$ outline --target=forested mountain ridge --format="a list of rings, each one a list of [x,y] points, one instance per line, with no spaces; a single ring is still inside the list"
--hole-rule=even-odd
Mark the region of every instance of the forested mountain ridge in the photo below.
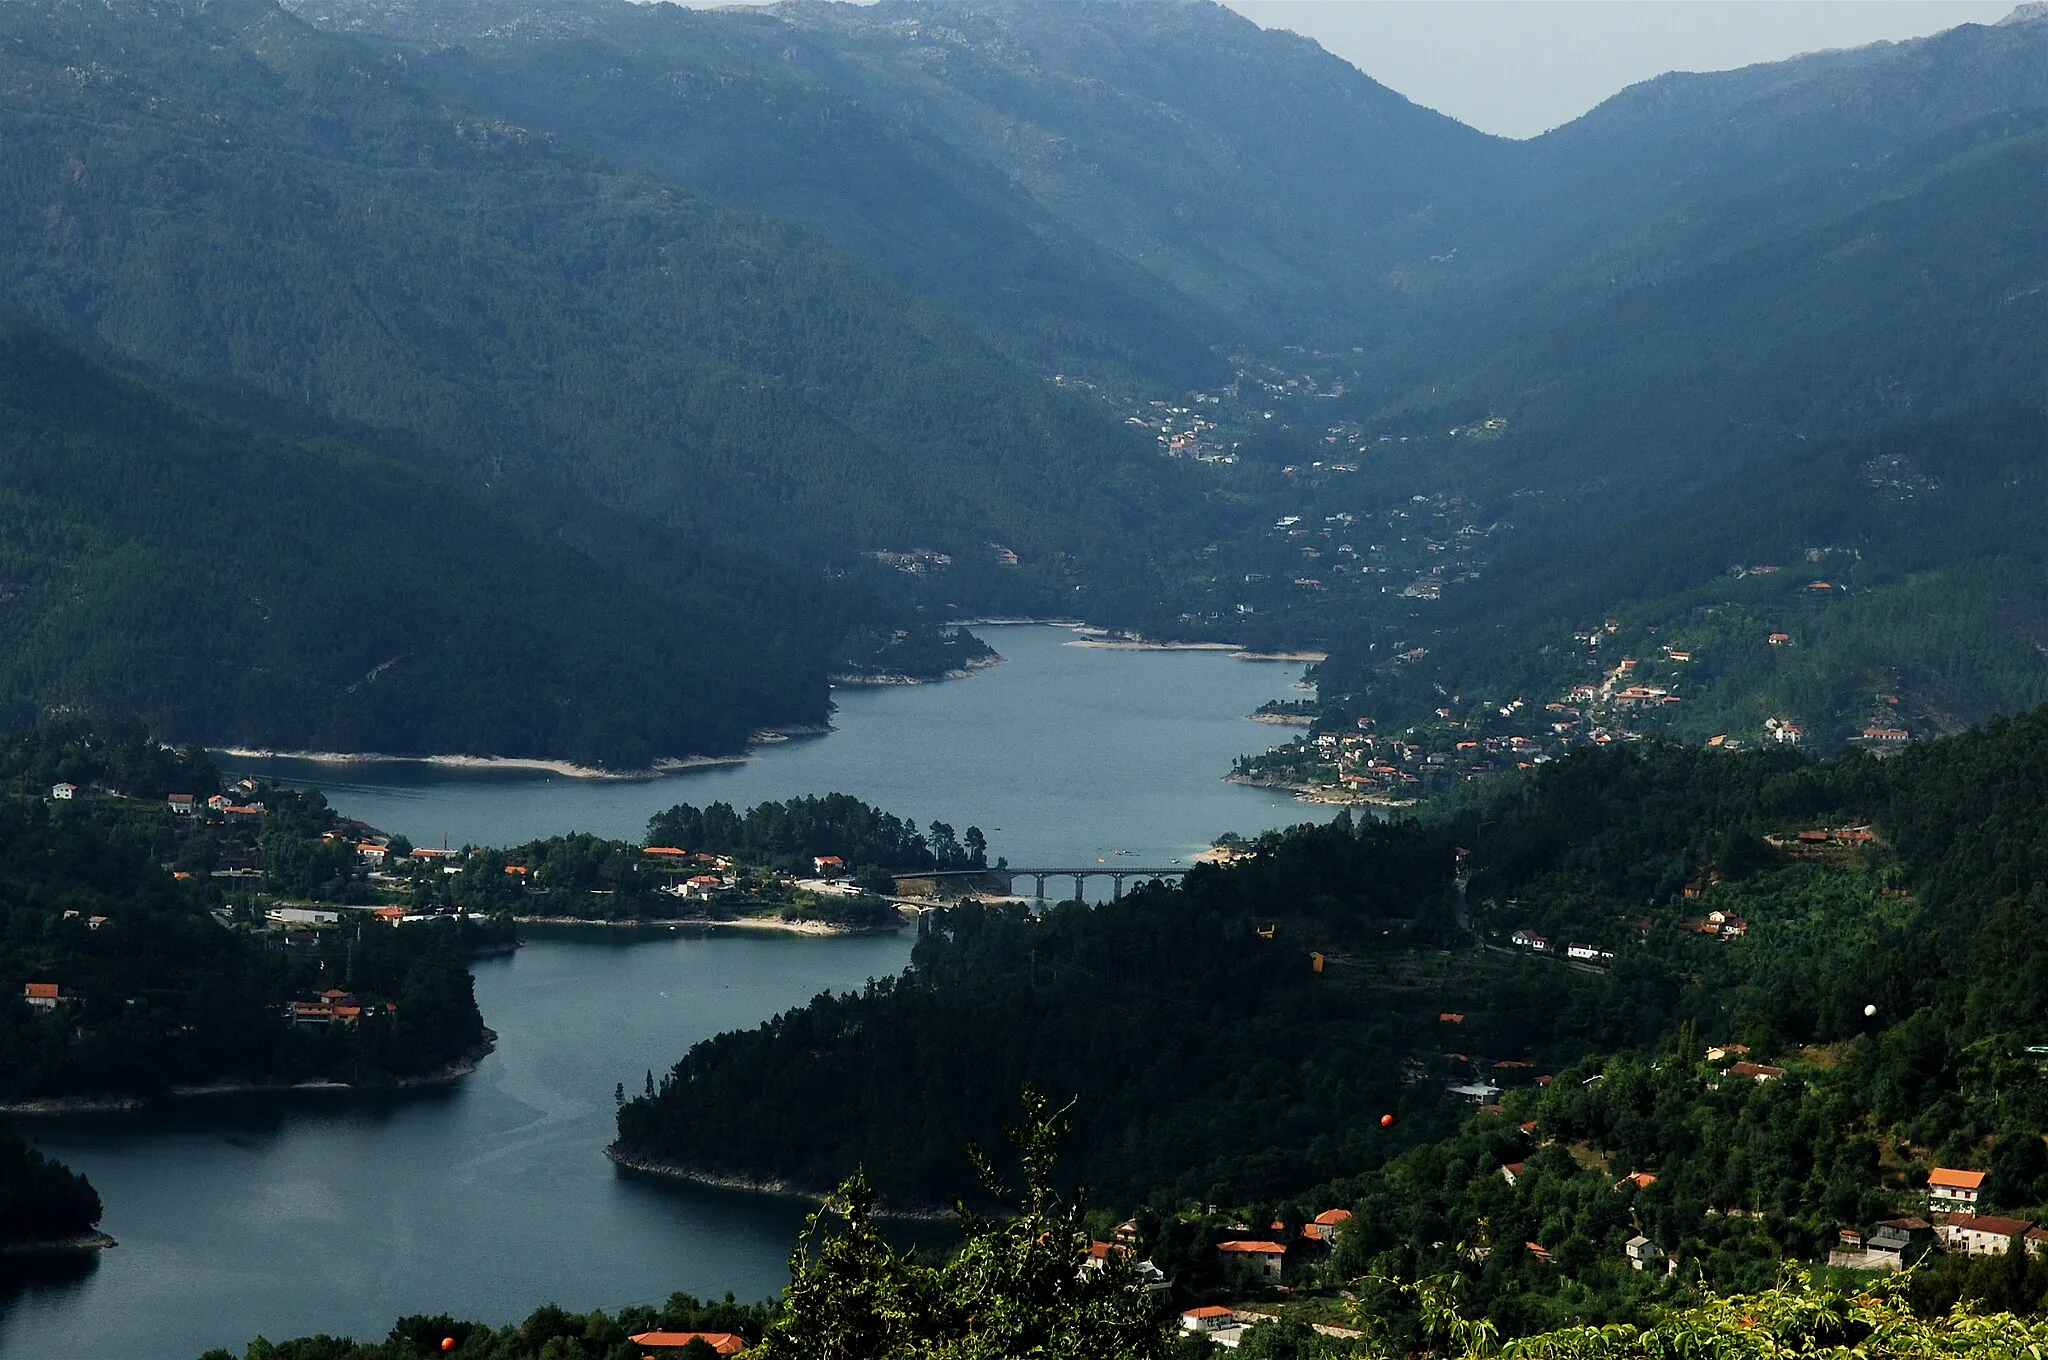
[[[2034,1219],[2048,1200],[2048,1083],[2037,1055],[2046,933],[2038,820],[2048,709],[1877,761],[1858,753],[1819,763],[1785,750],[1736,755],[1665,744],[1576,754],[1438,824],[1313,825],[1262,837],[1253,859],[1095,909],[1067,905],[1036,921],[997,909],[955,911],[919,947],[909,974],[695,1047],[652,1095],[621,1109],[621,1150],[705,1171],[796,1180],[862,1165],[882,1192],[924,1198],[963,1185],[958,1143],[991,1140],[1007,1086],[1034,1080],[1056,1101],[1076,1095],[1072,1173],[1119,1214],[1140,1203],[1143,1241],[1185,1288],[1227,1283],[1214,1244],[1270,1217],[1290,1225],[1333,1203],[1356,1206],[1332,1264],[1343,1282],[1459,1278],[1467,1305],[1511,1335],[1579,1322],[1633,1322],[1700,1289],[1765,1289],[1786,1261],[1819,1258],[1843,1228],[1917,1211],[1930,1165],[1983,1169],[1998,1208]],[[1646,1234],[1681,1263],[1674,1279],[1630,1270],[1620,1251],[1630,1233]],[[1464,868],[1475,942],[1450,913],[1453,857]],[[1931,1309],[1953,1302],[1967,1272],[1938,1271]],[[2031,1311],[2048,1276],[2006,1293]],[[1472,1115],[1464,1084],[1502,1106]],[[1567,966],[1566,941],[1602,961]],[[1743,1046],[1711,1065],[1703,1047]]]
[[[201,7],[124,4],[88,9],[50,1],[10,6],[0,18],[0,75],[10,90],[0,168],[14,183],[12,249],[0,257],[0,293],[13,308],[70,328],[179,378],[250,385],[336,416],[402,432],[486,480],[537,469],[707,541],[740,542],[818,561],[872,549],[933,548],[982,559],[992,538],[1017,548],[1030,574],[1059,554],[1079,555],[1141,508],[1157,515],[1169,474],[1109,419],[1013,367],[934,311],[818,241],[770,220],[725,212],[672,187],[613,171],[584,152],[439,99],[391,59],[255,0]]]
[[[781,5],[765,11],[701,14],[601,0],[482,0],[451,7],[410,0],[293,0],[311,22],[394,40],[424,74],[467,98],[717,197],[803,222],[962,313],[1012,327],[996,341],[1018,352],[1165,380],[1163,392],[1211,383],[1218,363],[1196,345],[1381,344],[1396,338],[1403,305],[1373,256],[1374,235],[1488,165],[1500,152],[1494,140],[1407,101],[1311,43],[1207,3]],[[966,281],[1009,296],[993,301],[962,290]]]
[[[139,379],[113,373],[47,333],[20,325],[0,333],[0,512],[8,528],[0,559],[8,606],[0,616],[0,699],[12,725],[50,711],[150,718],[177,738],[280,749],[536,755],[634,767],[664,756],[737,749],[761,726],[824,721],[829,709],[824,674],[835,636],[851,641],[830,588],[743,558],[695,553],[647,570],[570,547],[556,530],[493,502],[489,492],[334,437],[294,438],[209,413]],[[589,506],[582,515],[600,524],[618,517]]]
[[[1769,718],[1795,723],[1807,743],[1829,749],[1874,727],[1927,736],[2048,702],[2048,629],[2035,602],[2048,586],[2048,546],[2039,529],[2048,420],[2038,409],[2016,406],[1804,446],[1567,550],[1546,543],[1515,554],[1438,605],[1443,634],[1415,664],[1393,661],[1393,631],[1341,649],[1318,670],[1321,694],[1348,714],[1427,713],[1449,702],[1461,724],[1521,695],[1539,706],[1606,679],[1623,657],[1636,658],[1627,680],[1669,689],[1679,701],[1633,720],[1645,729],[1701,740],[1721,733],[1743,742],[1766,739]]]
[[[1228,376],[1205,339],[1225,323],[1119,255],[1091,243],[994,166],[965,154],[920,125],[893,118],[835,80],[828,57],[765,11],[710,13],[667,5],[552,3],[362,3],[295,0],[292,7],[309,21],[375,40],[404,55],[412,71],[454,96],[729,205],[781,218],[832,240],[971,325],[984,340],[1045,372],[1076,372],[1166,391]]]

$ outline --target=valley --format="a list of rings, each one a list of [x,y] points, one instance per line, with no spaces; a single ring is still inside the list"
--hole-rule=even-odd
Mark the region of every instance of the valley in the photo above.
[[[21,0],[0,8],[0,1091],[0,1265],[0,1350],[261,1360],[1056,1357],[1156,1360],[1801,1353],[2001,1357],[2048,1335],[2048,1164],[2040,757],[2048,744],[2048,12],[1634,84],[1541,136],[1488,136],[1213,0],[804,0],[716,9],[610,0]]]

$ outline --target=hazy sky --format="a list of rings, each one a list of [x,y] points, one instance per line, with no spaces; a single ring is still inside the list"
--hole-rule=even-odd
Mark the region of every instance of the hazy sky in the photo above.
[[[1995,22],[2013,9],[2017,0],[1221,0],[1260,24],[1302,33],[1409,98],[1492,133],[1524,138],[1571,120],[1627,86],[1668,71],[1729,69],[1821,50],[1920,36],[1960,24]],[[736,0],[681,0],[692,5],[730,4]]]
[[[1818,50],[1919,36],[1967,22],[1994,23],[2015,6],[2008,0],[1223,0],[1261,25],[1303,33],[1405,96],[1489,132],[1523,138],[1570,120],[1630,84],[1670,70],[1726,69]]]

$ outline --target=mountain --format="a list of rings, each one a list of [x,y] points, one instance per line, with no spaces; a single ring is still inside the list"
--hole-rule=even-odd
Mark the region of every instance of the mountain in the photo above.
[[[1926,737],[2048,702],[2048,620],[2036,603],[2048,585],[2048,542],[2038,512],[2048,492],[2048,417],[2038,407],[2010,406],[1801,447],[1584,541],[1531,543],[1430,607],[1438,630],[1425,660],[1387,661],[1394,632],[1380,631],[1344,648],[1319,670],[1319,693],[1346,711],[1375,714],[1386,727],[1432,722],[1451,694],[1460,719],[1504,732],[1530,730],[1528,718],[1493,718],[1493,707],[1520,697],[1537,706],[1607,678],[1622,657],[1634,658],[1626,681],[1663,688],[1680,697],[1661,714],[1615,712],[1615,723],[1690,738],[1762,739],[1768,719],[1791,721],[1816,746],[1830,749],[1875,727]],[[1387,626],[1412,633],[1413,618]]]
[[[1044,372],[1079,372],[1167,390],[1228,379],[1204,337],[1225,324],[1126,258],[1093,244],[994,165],[966,155],[921,125],[889,117],[834,78],[830,54],[764,11],[714,13],[663,5],[465,0],[453,3],[294,0],[294,8],[311,22],[378,41],[404,57],[410,70],[438,90],[735,208],[771,215],[830,240],[951,313],[987,342]]]
[[[584,535],[628,545],[648,528],[555,490],[556,519],[537,523],[513,493],[496,493],[333,436],[289,436],[197,406],[144,379],[120,375],[43,332],[18,327],[0,336],[0,426],[9,455],[0,471],[0,579],[5,581],[0,701],[13,724],[47,711],[144,716],[171,738],[273,748],[541,756],[631,766],[678,754],[735,750],[764,725],[823,722],[829,709],[824,674],[840,619],[827,589],[755,560],[664,546],[660,569],[638,567],[627,549],[587,552],[565,540]]]
[[[844,571],[863,551],[933,549],[994,569],[991,540],[1017,550],[1025,578],[1053,580],[1060,555],[1082,562],[1170,504],[1171,471],[1106,413],[1024,371],[858,261],[789,226],[715,205],[428,90],[395,57],[314,28],[261,0],[81,7],[41,0],[0,13],[0,76],[11,92],[0,126],[0,170],[14,185],[0,262],[0,304],[72,331],[180,380],[255,388],[329,415],[395,433],[485,482],[528,472],[571,483],[701,543],[735,545]]]
[[[394,42],[419,72],[468,100],[725,201],[791,218],[860,254],[1027,357],[1134,370],[1175,390],[1211,382],[1217,366],[1204,344],[1379,343],[1396,337],[1401,298],[1379,279],[1371,238],[1497,158],[1503,144],[1405,100],[1303,38],[1260,28],[1210,0],[1093,0],[1067,5],[900,0],[870,6],[800,2],[744,12],[698,13],[616,0],[294,0],[309,21]]]

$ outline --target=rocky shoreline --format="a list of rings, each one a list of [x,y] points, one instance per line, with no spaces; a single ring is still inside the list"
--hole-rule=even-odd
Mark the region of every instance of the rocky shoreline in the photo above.
[[[92,1231],[65,1238],[31,1240],[0,1243],[0,1255],[33,1255],[49,1253],[65,1253],[112,1249],[120,1244],[105,1232]]]
[[[172,1086],[163,1099],[180,1100],[228,1095],[409,1090],[449,1084],[475,1073],[478,1064],[494,1050],[497,1033],[486,1029],[486,1040],[466,1051],[463,1056],[433,1072],[417,1076],[394,1078],[387,1082],[363,1084],[321,1080],[284,1084],[241,1081]],[[138,1112],[155,1102],[143,1097],[82,1096],[78,1097],[48,1097],[0,1104],[0,1115],[44,1116]]]
[[[719,1189],[799,1199],[821,1204],[829,1192],[800,1186],[778,1178],[758,1178],[728,1173],[716,1173],[662,1160],[646,1158],[627,1153],[614,1144],[603,1148],[603,1155],[623,1172]],[[926,1206],[918,1207],[877,1201],[876,1216],[901,1220],[934,1222],[950,1220],[955,1216],[953,1210]]]
[[[640,929],[688,927],[695,928],[732,927],[813,936],[891,934],[901,931],[902,925],[858,926],[816,921],[789,921],[761,918],[740,918],[722,920],[700,917],[615,920],[611,919],[532,916],[514,916],[515,924]]]

